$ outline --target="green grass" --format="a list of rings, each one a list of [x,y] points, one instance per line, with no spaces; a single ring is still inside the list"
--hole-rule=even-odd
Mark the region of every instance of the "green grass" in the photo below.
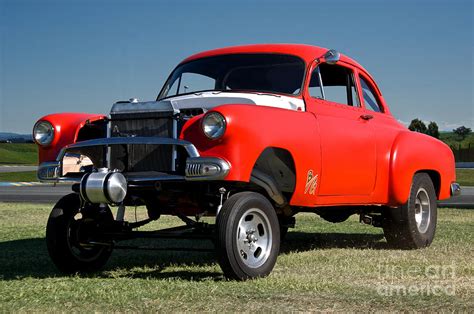
[[[104,270],[96,274],[65,276],[57,272],[47,256],[44,238],[45,226],[51,206],[43,205],[0,203],[0,312],[23,311],[89,311],[114,312],[137,311],[211,311],[215,312],[292,311],[389,311],[393,310],[444,311],[471,311],[474,306],[472,297],[474,269],[472,261],[474,240],[474,211],[449,209],[440,209],[437,234],[433,245],[427,249],[408,251],[392,250],[387,247],[380,229],[359,224],[355,217],[342,224],[326,223],[313,214],[297,215],[297,228],[289,232],[274,270],[269,277],[246,282],[225,281],[213,254],[184,252],[115,251]],[[421,287],[427,284],[431,287],[438,286],[444,289],[454,287],[454,296],[445,293],[385,296],[378,293],[385,287]],[[163,217],[151,227],[175,226],[176,220],[170,217]],[[140,243],[168,245],[199,245],[195,243],[170,241],[165,243],[148,241]],[[450,272],[441,273],[435,270],[443,267]],[[133,210],[128,210],[129,218],[133,217]]]
[[[38,181],[37,176],[37,172],[35,171],[28,171],[26,172],[12,172],[0,173],[0,182],[34,182]]]
[[[456,169],[456,181],[462,186],[474,186],[474,169]]]
[[[19,164],[28,165],[33,165],[38,163],[38,150],[37,145],[33,144],[27,144],[5,143],[0,143],[0,164],[10,164],[21,165]]]

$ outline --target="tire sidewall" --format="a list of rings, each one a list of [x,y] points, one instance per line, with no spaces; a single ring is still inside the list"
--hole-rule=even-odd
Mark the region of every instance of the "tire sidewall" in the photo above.
[[[279,253],[280,245],[280,234],[278,218],[274,209],[270,202],[260,194],[251,192],[242,192],[232,196],[232,200],[229,198],[233,206],[223,208],[219,214],[218,225],[218,234],[222,235],[225,234],[225,239],[221,236],[218,242],[221,250],[225,250],[226,258],[225,262],[221,260],[224,264],[228,263],[234,274],[234,279],[245,279],[263,277],[269,274],[272,270],[276,262]],[[261,210],[265,215],[270,225],[272,237],[271,249],[268,257],[264,264],[256,268],[249,267],[241,259],[237,244],[237,234],[239,226],[239,222],[243,215],[251,208],[256,208]],[[225,266],[223,268],[225,273],[227,267]]]
[[[423,173],[415,174],[413,181],[408,202],[407,203],[404,218],[416,247],[428,247],[432,242],[436,231],[437,215],[437,201],[435,189],[429,175]],[[422,233],[418,230],[415,218],[415,203],[418,191],[422,188],[425,189],[429,198],[430,208],[430,221],[426,232]]]
[[[71,273],[85,271],[96,271],[106,263],[112,252],[112,248],[103,248],[94,256],[88,260],[81,260],[72,250],[69,238],[70,226],[71,221],[78,212],[79,214],[80,203],[79,196],[73,193],[65,196],[56,204],[52,211],[48,220],[46,231],[46,239],[48,252],[53,262],[62,272]],[[114,219],[109,209],[105,213],[105,219]],[[96,216],[91,209],[86,215]]]

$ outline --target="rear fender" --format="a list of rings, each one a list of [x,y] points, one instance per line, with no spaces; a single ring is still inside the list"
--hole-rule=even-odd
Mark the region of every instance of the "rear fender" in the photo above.
[[[410,191],[412,180],[415,174],[419,172],[427,172],[435,177],[439,176],[439,183],[434,180],[435,188],[438,192],[437,199],[445,199],[450,197],[450,184],[455,181],[455,163],[453,154],[450,148],[442,142],[431,137],[417,132],[403,131],[398,135],[393,144],[390,159],[389,204],[394,205],[399,205],[407,202]]]

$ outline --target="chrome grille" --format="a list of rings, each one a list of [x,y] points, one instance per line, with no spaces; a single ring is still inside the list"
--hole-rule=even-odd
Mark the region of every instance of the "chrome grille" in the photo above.
[[[111,150],[111,165],[112,169],[118,169],[124,171],[173,171],[173,146],[169,145],[135,145],[114,146]],[[173,138],[173,116],[169,113],[161,113],[157,114],[149,113],[145,114],[141,113],[134,114],[130,113],[127,114],[117,114],[111,116],[111,129],[110,131],[111,137],[162,137]]]

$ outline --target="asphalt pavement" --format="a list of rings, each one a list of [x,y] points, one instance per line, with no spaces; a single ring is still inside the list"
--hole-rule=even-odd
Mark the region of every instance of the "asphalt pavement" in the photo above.
[[[11,166],[4,165],[0,166],[0,173],[19,172],[35,171],[37,170],[37,166],[27,166],[13,165]]]
[[[0,202],[14,202],[37,203],[55,203],[63,196],[68,194],[72,192],[71,185],[67,184],[59,184],[55,186],[52,184],[40,184],[42,185],[22,186],[0,186]]]
[[[51,203],[55,203],[64,195],[71,193],[71,185],[67,184],[59,184],[55,186],[51,184],[40,184],[42,185],[22,186],[0,186],[0,202]],[[474,209],[474,187],[462,187],[462,194],[458,196],[439,202],[439,206],[442,207],[469,208]]]
[[[462,188],[460,196],[456,196],[449,199],[438,202],[438,205],[441,207],[465,208],[474,209],[474,187],[460,187]]]

